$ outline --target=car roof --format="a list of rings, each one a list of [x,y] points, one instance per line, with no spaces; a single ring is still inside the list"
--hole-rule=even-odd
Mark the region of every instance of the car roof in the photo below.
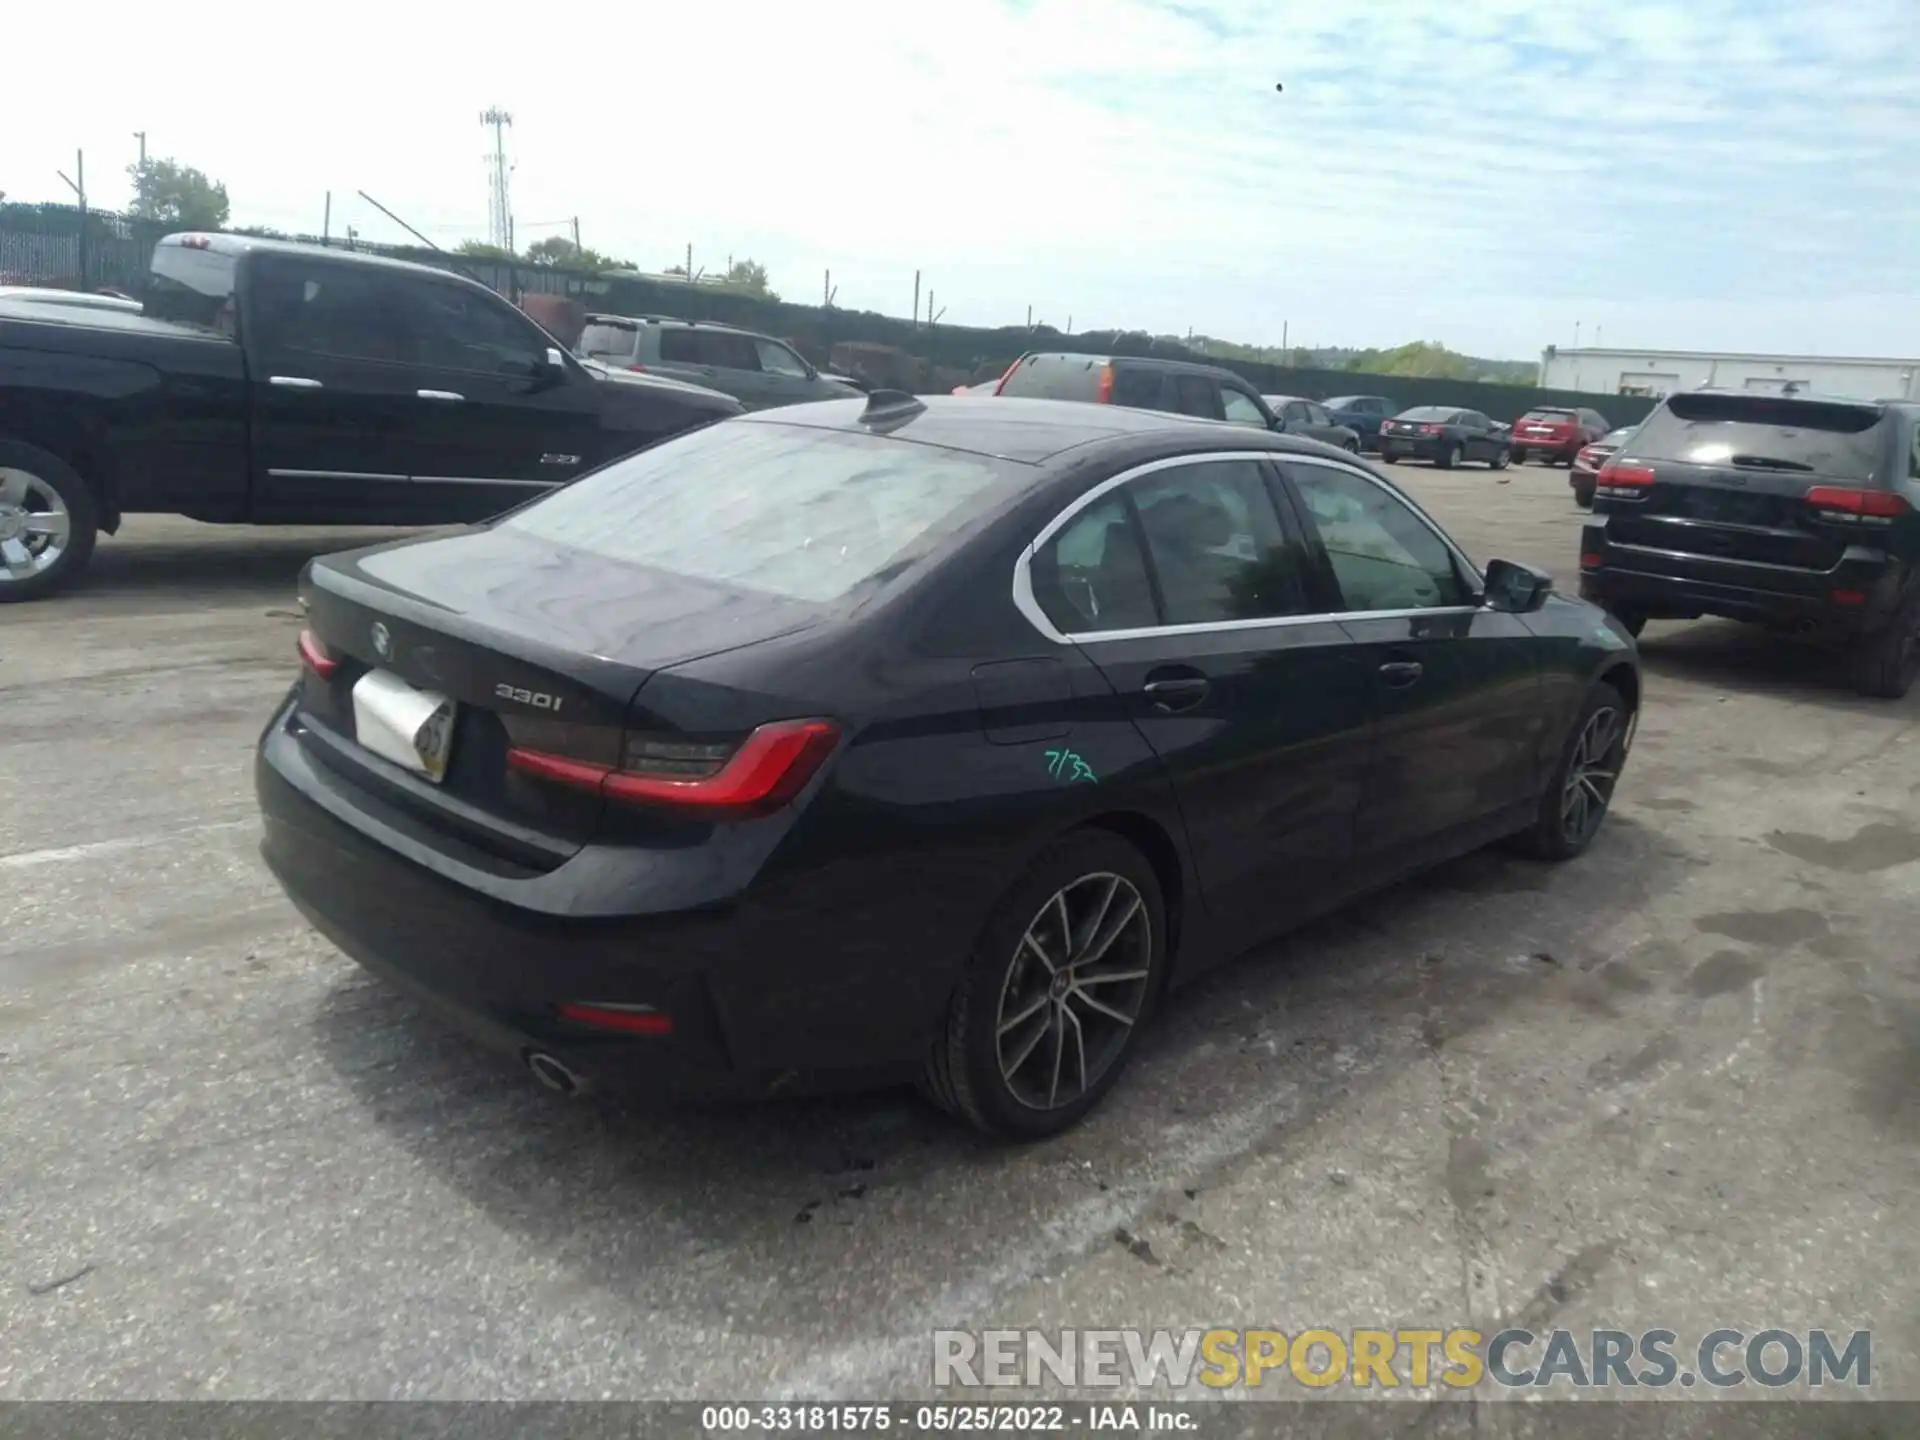
[[[1121,445],[1163,443],[1174,454],[1190,442],[1193,449],[1269,450],[1278,453],[1330,454],[1330,447],[1244,425],[1081,401],[967,395],[918,397],[916,410],[897,402],[898,416],[884,413],[873,429],[918,443],[1038,466],[1073,449],[1109,442]],[[870,431],[862,419],[872,402],[845,399],[752,412],[734,423],[803,425],[859,434]]]
[[[610,323],[638,327],[649,325],[664,327],[682,327],[745,335],[756,338],[769,338],[756,331],[717,322],[656,315],[630,315],[597,312],[586,315],[586,323]]]
[[[1222,366],[1167,357],[1060,351],[1034,351],[1021,356],[1016,366],[1043,359],[1158,368],[1230,379],[1238,384],[1253,388],[1244,377]]]
[[[395,258],[373,252],[311,242],[219,232],[183,232],[166,235],[158,243],[162,246],[177,246],[237,257],[255,252],[324,259],[334,262],[397,271],[487,288],[471,276],[454,269]],[[448,254],[449,263],[459,263],[469,257]],[[492,263],[484,257],[471,257],[475,263]]]

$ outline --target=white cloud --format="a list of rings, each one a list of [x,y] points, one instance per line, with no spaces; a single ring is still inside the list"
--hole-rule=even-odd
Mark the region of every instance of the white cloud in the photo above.
[[[9,113],[43,117],[0,141],[0,187],[16,198],[58,198],[74,145],[86,145],[95,204],[120,203],[132,134],[227,181],[238,220],[313,230],[331,188],[336,229],[403,238],[353,192],[363,188],[444,243],[485,232],[482,109],[496,102],[513,110],[514,197],[523,240],[577,213],[588,244],[662,266],[694,244],[696,265],[752,253],[787,294],[811,298],[831,266],[842,304],[905,312],[916,267],[954,321],[1012,323],[1032,304],[1049,321],[1206,330],[1251,340],[1386,343],[1421,335],[1485,353],[1527,354],[1604,312],[1609,337],[1649,344],[1910,352],[1920,347],[1920,274],[1910,262],[1920,215],[1920,89],[1910,82],[1913,0],[1841,0],[1819,7],[1654,0],[1296,3],[1129,0],[706,6],[658,0],[579,14],[336,0],[321,24],[223,0],[90,47],[85,86],[44,65],[9,78]],[[43,10],[8,21],[21,54],[67,43],[67,21]]]

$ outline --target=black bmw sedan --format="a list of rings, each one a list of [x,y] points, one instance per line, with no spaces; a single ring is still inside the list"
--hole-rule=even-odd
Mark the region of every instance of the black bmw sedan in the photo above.
[[[1038,1137],[1072,1125],[1111,1087],[1167,988],[1345,898],[1505,837],[1550,860],[1579,855],[1601,825],[1633,733],[1641,686],[1634,642],[1598,608],[1554,593],[1545,575],[1498,560],[1482,571],[1396,487],[1338,449],[1246,428],[1116,407],[878,393],[729,420],[616,462],[490,523],[315,560],[303,577],[302,675],[264,731],[255,766],[267,860],[294,903],[343,950],[564,1091],[628,1084],[745,1093],[916,1078],[939,1103],[998,1135]]]

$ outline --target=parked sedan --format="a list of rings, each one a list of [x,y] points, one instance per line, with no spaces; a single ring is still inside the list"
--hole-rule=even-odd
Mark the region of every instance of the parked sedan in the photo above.
[[[1275,417],[1274,430],[1318,440],[1357,454],[1360,449],[1360,436],[1355,430],[1334,420],[1320,404],[1298,397],[1264,394],[1263,399]]]
[[[1443,406],[1427,406],[1410,408],[1381,426],[1381,454],[1388,463],[1407,458],[1425,459],[1446,470],[1467,461],[1485,462],[1492,470],[1504,469],[1510,460],[1510,431],[1479,412]]]
[[[1381,425],[1402,408],[1385,396],[1349,395],[1331,398],[1323,403],[1334,421],[1355,430],[1363,450],[1379,451]]]
[[[1408,869],[1508,836],[1550,861],[1579,855],[1603,824],[1642,691],[1634,642],[1598,608],[1555,594],[1543,573],[1497,560],[1483,571],[1386,479],[1314,442],[1123,406],[875,392],[871,399],[759,412],[653,446],[486,523],[314,560],[303,576],[302,673],[265,728],[255,764],[267,862],[296,905],[332,941],[564,1092],[628,1083],[756,1093],[915,1076],[938,1103],[1000,1136],[1041,1137],[1073,1125],[1118,1079],[1166,988]]]
[[[1627,426],[1613,430],[1601,439],[1583,447],[1576,455],[1569,474],[1569,483],[1576,503],[1580,508],[1589,509],[1593,506],[1600,468],[1632,437],[1638,426]]]

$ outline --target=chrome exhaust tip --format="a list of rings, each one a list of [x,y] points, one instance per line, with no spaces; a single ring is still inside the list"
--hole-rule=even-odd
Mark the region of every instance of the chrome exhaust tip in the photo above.
[[[529,1051],[525,1058],[525,1064],[536,1080],[550,1090],[563,1095],[575,1096],[587,1090],[587,1082],[557,1058],[543,1052]]]

